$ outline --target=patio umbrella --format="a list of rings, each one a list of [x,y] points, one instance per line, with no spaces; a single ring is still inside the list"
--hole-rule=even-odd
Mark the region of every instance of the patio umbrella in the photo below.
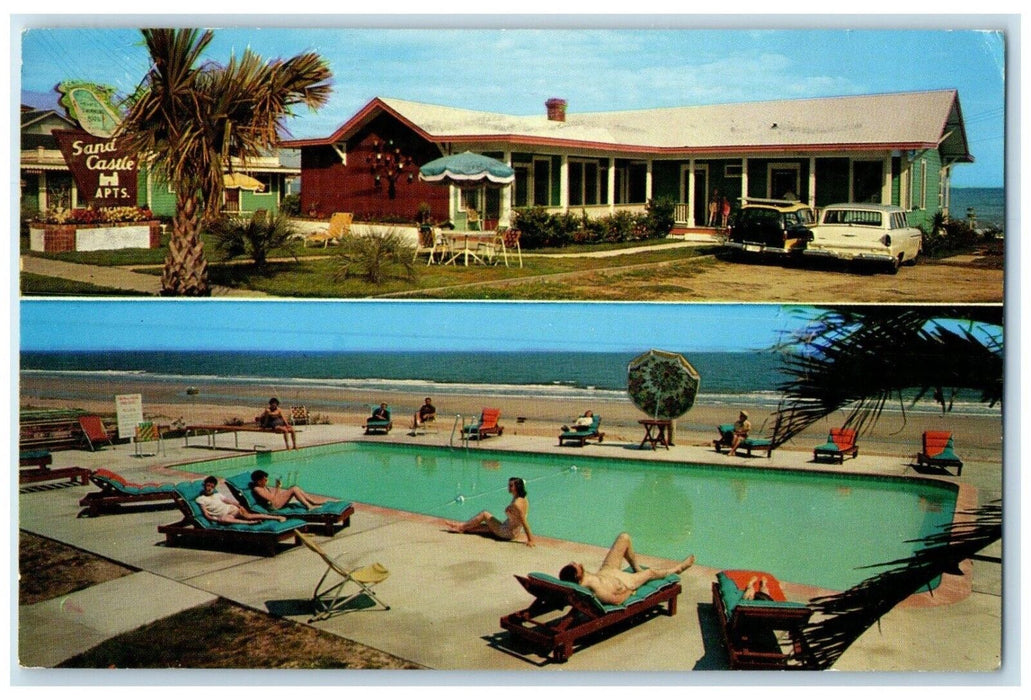
[[[628,392],[633,403],[650,417],[656,419],[673,420],[686,413],[692,407],[700,385],[700,376],[690,363],[679,353],[653,349],[631,360],[628,366]]]
[[[442,157],[429,162],[419,168],[419,178],[426,182],[452,185],[460,188],[493,187],[504,187],[514,182],[515,172],[510,166],[496,159],[486,156],[466,151],[461,153]]]

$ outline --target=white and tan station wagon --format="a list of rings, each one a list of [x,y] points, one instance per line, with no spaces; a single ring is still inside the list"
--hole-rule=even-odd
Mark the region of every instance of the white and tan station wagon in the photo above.
[[[812,228],[812,237],[803,253],[808,256],[820,256],[860,262],[884,263],[894,274],[902,263],[914,264],[922,249],[923,235],[921,230],[908,224],[905,210],[897,206],[877,204],[849,203],[828,205],[824,207],[818,224]]]

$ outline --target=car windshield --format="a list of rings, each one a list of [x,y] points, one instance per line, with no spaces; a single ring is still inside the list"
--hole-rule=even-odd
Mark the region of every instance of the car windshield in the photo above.
[[[864,210],[836,209],[825,211],[823,223],[828,224],[851,224],[869,226],[881,226],[882,220],[882,213],[878,211]]]

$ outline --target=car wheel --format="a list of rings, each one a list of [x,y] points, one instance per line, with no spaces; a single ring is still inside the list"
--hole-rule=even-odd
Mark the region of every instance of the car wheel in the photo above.
[[[916,251],[918,252],[911,258],[903,263],[909,266],[915,266],[917,263],[919,257],[920,251]]]
[[[900,253],[898,257],[893,259],[891,263],[888,264],[890,265],[889,272],[892,274],[896,274],[901,266],[901,261],[903,256],[904,255]]]

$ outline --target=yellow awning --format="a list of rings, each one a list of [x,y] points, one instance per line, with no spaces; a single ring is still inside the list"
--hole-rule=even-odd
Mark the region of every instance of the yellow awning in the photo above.
[[[224,175],[224,188],[237,188],[261,192],[264,191],[264,185],[256,179],[247,175],[240,173],[232,173]]]

